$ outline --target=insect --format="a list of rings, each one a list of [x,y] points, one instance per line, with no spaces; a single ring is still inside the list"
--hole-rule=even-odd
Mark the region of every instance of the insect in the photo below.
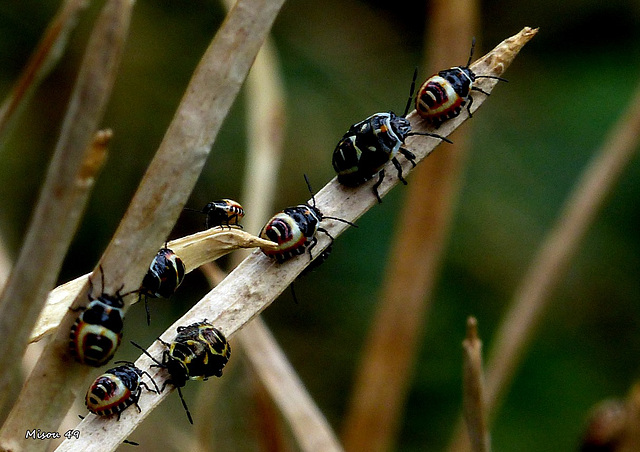
[[[217,226],[228,226],[229,228],[233,225],[242,228],[238,221],[245,215],[243,207],[236,201],[229,199],[224,199],[216,201],[210,202],[205,205],[202,210],[198,210],[185,208],[185,210],[193,211],[202,213],[206,215],[205,220],[205,228],[209,229],[209,228]]]
[[[358,227],[346,220],[334,217],[324,216],[316,206],[315,198],[308,179],[305,174],[305,180],[312,196],[312,206],[308,203],[286,208],[272,217],[262,229],[259,235],[261,238],[275,242],[280,246],[275,250],[263,249],[264,254],[275,259],[278,263],[282,263],[308,250],[310,259],[313,259],[311,252],[317,242],[316,233],[320,231],[327,235],[332,243],[334,239],[327,230],[319,226],[323,219],[330,219],[343,222],[352,226]]]
[[[451,143],[448,139],[437,134],[425,132],[413,132],[410,124],[406,117],[413,99],[417,69],[414,74],[410,90],[410,94],[403,115],[399,116],[393,112],[377,113],[351,126],[338,143],[333,153],[332,164],[338,176],[338,181],[345,186],[354,187],[361,185],[378,174],[378,180],[373,186],[373,191],[379,203],[382,201],[377,191],[385,176],[384,166],[390,159],[397,170],[398,177],[403,184],[407,184],[402,174],[402,169],[397,157],[398,152],[403,154],[415,168],[415,155],[403,146],[407,137],[416,135],[429,136]]]
[[[171,377],[163,383],[161,393],[169,382],[176,387],[190,423],[194,424],[191,415],[182,394],[181,389],[188,380],[206,380],[212,376],[222,377],[222,371],[230,358],[231,348],[224,335],[206,320],[177,328],[177,335],[172,342],[168,343],[158,339],[166,348],[163,353],[161,362],[153,357],[144,349],[136,343],[131,343],[156,362],[153,366],[166,369]]]
[[[471,106],[473,102],[472,91],[477,91],[489,96],[489,93],[474,85],[475,80],[479,78],[489,78],[506,82],[507,80],[501,77],[484,75],[476,75],[469,67],[474,52],[475,42],[475,37],[472,42],[469,58],[465,66],[454,67],[442,71],[426,80],[416,95],[415,104],[416,110],[423,119],[436,127],[440,126],[444,121],[457,117],[461,112],[465,104],[470,118],[472,117]]]
[[[145,307],[147,320],[147,324],[150,325],[150,316],[147,299],[148,297],[155,298],[163,297],[168,298],[173,295],[184,279],[186,271],[183,261],[170,249],[166,245],[158,251],[151,264],[148,271],[143,279],[139,292],[139,299],[144,296]]]
[[[133,363],[125,361],[119,361],[115,364],[122,363],[124,364],[108,370],[94,381],[87,392],[85,399],[85,403],[89,411],[99,416],[110,416],[117,413],[119,421],[122,412],[131,405],[135,405],[140,413],[141,411],[138,402],[143,388],[150,392],[159,393],[158,387],[152,377],[146,372],[136,367]],[[150,379],[154,386],[155,390],[149,388],[141,379],[144,374]]]
[[[91,279],[89,279],[89,306],[76,309],[82,311],[76,320],[70,331],[70,337],[69,348],[72,355],[80,363],[98,367],[109,361],[113,356],[121,341],[122,336],[124,313],[123,314],[124,301],[123,297],[129,294],[121,294],[122,287],[113,295],[102,293],[96,298],[92,298],[93,286]],[[104,273],[100,265],[102,286],[104,290]]]

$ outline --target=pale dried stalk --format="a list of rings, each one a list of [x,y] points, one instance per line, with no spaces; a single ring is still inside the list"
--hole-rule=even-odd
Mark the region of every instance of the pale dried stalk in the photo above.
[[[312,399],[290,363],[263,321],[259,316],[242,330],[242,345],[260,379],[289,424],[301,450],[308,452],[330,452],[343,450],[338,440],[326,419]]]
[[[516,291],[510,308],[501,324],[490,352],[487,368],[487,411],[490,422],[496,417],[502,396],[507,390],[515,372],[541,320],[553,292],[566,274],[572,259],[594,219],[625,168],[635,155],[640,141],[640,85],[629,108],[613,128],[604,144],[596,154],[567,199],[555,225],[546,237],[522,282]],[[464,435],[461,421],[450,451],[463,451]]]
[[[0,398],[8,392],[8,383],[15,372],[28,341],[28,337],[46,300],[48,292],[53,288],[65,255],[83,212],[99,166],[86,170],[82,168],[92,151],[91,142],[102,118],[115,78],[128,29],[129,18],[128,7],[118,3],[108,4],[101,15],[89,42],[63,123],[61,133],[21,250],[0,299],[0,337],[6,338],[0,359]]]
[[[229,14],[204,56],[194,74],[174,118],[117,231],[100,262],[105,274],[105,292],[113,293],[124,284],[124,291],[138,289],[150,262],[172,228],[194,186],[219,129],[252,63],[284,0],[240,0]],[[74,398],[85,391],[83,381],[91,369],[75,362],[68,356],[68,333],[77,315],[72,312],[63,319],[58,333],[48,346],[26,384],[10,419],[3,429],[2,446],[18,447],[24,443],[24,425],[33,424],[46,431],[54,431]],[[88,288],[86,283],[74,302],[74,306],[86,305]],[[120,442],[110,443],[92,443],[91,447],[104,451],[117,446]],[[64,443],[63,448],[89,450],[89,445]],[[42,442],[29,447],[45,448],[47,442]],[[122,265],[123,256],[127,257],[127,265]],[[52,400],[51,394],[58,394]]]
[[[246,248],[260,247],[269,249],[278,246],[274,243],[260,238],[239,229],[223,227],[216,227],[168,242],[167,246],[179,256],[185,265],[185,272],[188,273],[206,263],[211,262],[235,250]],[[89,278],[90,273],[81,276],[57,287],[49,294],[45,307],[41,312],[37,322],[31,333],[30,342],[36,342],[55,331],[73,301]],[[136,293],[124,299],[127,304],[134,304],[139,298]]]
[[[66,0],[50,23],[45,33],[11,92],[0,108],[0,149],[6,138],[9,125],[16,116],[18,111],[26,102],[30,95],[50,71],[63,54],[69,35],[77,23],[79,13],[91,3],[87,0]]]
[[[478,338],[477,321],[474,317],[469,317],[467,323],[467,334],[463,344],[463,410],[471,445],[471,451],[476,452],[490,452],[490,437],[488,432],[484,397],[484,380],[482,360],[482,341]]]
[[[446,152],[440,152],[430,158],[429,164],[416,169],[417,175],[411,179],[399,226],[391,246],[391,254],[381,297],[361,356],[343,429],[343,437],[346,451],[383,451],[391,449],[397,434],[419,344],[430,305],[431,295],[437,280],[459,186],[459,179],[466,153],[465,138],[459,129],[455,134],[454,145],[446,145]],[[468,57],[473,25],[477,19],[477,6],[475,1],[459,0],[454,2],[438,1],[431,5],[430,20],[432,66],[444,68],[465,62]],[[452,29],[458,35],[469,39],[451,39]],[[485,96],[474,95],[474,99]]]
[[[3,289],[6,281],[10,273],[12,267],[11,260],[8,255],[6,249],[3,238],[0,235],[0,293]]]
[[[176,321],[161,337],[164,341],[172,341],[178,326],[187,325],[206,318],[229,337],[260,313],[290,284],[309,263],[308,257],[304,255],[280,265],[259,252],[255,251],[248,257],[184,316]],[[142,412],[127,409],[119,423],[114,419],[101,419],[91,414],[78,425],[80,439],[67,440],[60,446],[59,451],[81,450],[88,451],[106,451],[115,449],[171,391],[166,389],[162,394],[157,395],[145,393],[139,402]],[[374,180],[357,188],[342,187],[334,177],[315,197],[317,207],[326,215],[354,221],[378,203],[371,190]],[[500,75],[515,57],[522,46],[535,35],[535,30],[526,27],[522,32],[504,42],[476,63],[472,68],[478,73]],[[421,139],[413,141],[410,145],[418,162],[430,154],[441,141]],[[161,385],[167,377],[165,371],[149,367],[153,362],[144,355],[136,361],[137,366],[150,372],[153,378]],[[384,195],[399,182],[390,162],[387,166],[387,176],[379,188],[379,194]],[[461,115],[438,128],[438,133],[446,136],[466,120],[466,115]],[[323,225],[333,237],[337,237],[347,228],[347,224],[326,220]],[[314,253],[319,253],[329,245],[329,239],[320,233]],[[413,113],[409,118],[416,130],[424,130],[428,127]],[[147,349],[152,356],[160,357],[163,347],[157,342]],[[490,91],[496,82],[485,78],[480,85],[484,90]],[[411,163],[402,161],[403,170],[407,175],[411,170]],[[473,103],[476,109],[485,101],[482,97]]]

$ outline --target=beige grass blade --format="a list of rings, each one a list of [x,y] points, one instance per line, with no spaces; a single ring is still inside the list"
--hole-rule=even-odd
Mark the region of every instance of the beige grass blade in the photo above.
[[[300,379],[263,321],[259,316],[251,322],[242,332],[242,346],[251,361],[252,366],[259,375],[260,380],[284,416],[293,432],[301,450],[307,452],[338,452],[343,450],[336,436],[326,419],[310,396]]]
[[[474,317],[469,317],[467,324],[467,335],[463,343],[463,410],[471,445],[471,451],[476,452],[490,452],[491,448],[485,406],[485,397],[482,352],[482,341],[478,338],[477,321]]]
[[[167,246],[181,258],[185,265],[186,272],[188,273],[206,263],[211,262],[235,250],[255,247],[270,248],[278,246],[270,242],[259,238],[237,228],[216,227],[169,242]],[[59,325],[64,315],[88,278],[91,274],[85,274],[56,288],[50,293],[45,306],[31,334],[30,342],[36,342],[52,333]],[[133,295],[125,300],[132,305],[139,297]]]

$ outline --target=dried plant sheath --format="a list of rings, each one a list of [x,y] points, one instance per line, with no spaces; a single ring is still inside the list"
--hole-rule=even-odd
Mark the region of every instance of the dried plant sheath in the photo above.
[[[259,251],[254,251],[226,278],[185,315],[174,323],[160,338],[170,342],[175,336],[176,328],[206,318],[224,333],[228,338],[267,307],[299,274],[309,263],[308,255],[304,255],[279,265]],[[76,427],[80,430],[80,439],[65,440],[58,451],[84,450],[89,451],[105,451],[115,449],[171,391],[165,390],[163,394],[142,397],[139,402],[142,411],[130,410],[123,414],[121,421],[99,419],[91,414]],[[358,188],[342,187],[334,177],[315,197],[317,206],[326,216],[336,216],[350,221],[354,221],[378,202],[371,192],[370,182]],[[517,35],[503,42],[480,61],[479,68],[472,64],[472,69],[482,74],[500,75],[513,60],[519,51],[535,34],[536,30],[526,28]],[[417,162],[423,159],[438,145],[440,140],[413,140],[409,146],[415,152]],[[386,177],[378,192],[383,196],[399,181],[390,163]],[[326,220],[322,224],[332,236],[337,237],[349,226],[343,223]],[[467,119],[464,114],[440,126],[438,133],[447,135]],[[319,253],[329,245],[329,239],[320,233],[313,253]],[[413,128],[427,130],[426,124],[421,124],[416,114],[409,115]],[[142,369],[148,369],[153,362],[143,355],[135,364]],[[161,355],[163,347],[156,342],[148,348],[148,352],[157,357]],[[165,373],[153,368],[149,371],[160,385],[166,377]],[[490,92],[494,85],[490,79],[483,79],[481,86],[483,90]],[[485,97],[478,96],[474,103],[476,109],[484,102]],[[410,172],[411,166],[407,161],[403,166],[403,171]],[[214,380],[202,384],[215,384]]]
[[[205,263],[214,261],[232,251],[243,248],[266,247],[276,247],[276,244],[252,235],[239,229],[217,227],[169,242],[167,246],[171,249],[181,258],[185,265],[187,274]],[[54,289],[50,294],[46,304],[31,334],[30,342],[36,342],[49,335],[57,328],[72,302],[86,282],[90,274],[85,274]],[[126,302],[131,304],[139,298],[133,295],[126,298]]]

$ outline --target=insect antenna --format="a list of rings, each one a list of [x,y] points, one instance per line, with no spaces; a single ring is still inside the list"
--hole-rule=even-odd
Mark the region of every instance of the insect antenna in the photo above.
[[[428,136],[432,137],[437,138],[450,144],[453,144],[453,142],[447,138],[442,136],[438,134],[426,132],[410,132],[405,136]]]
[[[314,193],[307,175],[305,174],[303,174],[304,178],[308,188],[309,193],[310,192],[313,204],[313,208],[316,208],[315,194]]]
[[[472,44],[468,61],[465,67],[468,68],[470,65],[471,61],[474,51],[476,40],[475,36],[472,39]],[[475,78],[487,78],[496,79],[500,81],[508,82],[508,80],[497,76],[477,75],[476,74]]]
[[[471,46],[469,58],[465,67],[468,68],[470,65],[474,52],[474,50],[476,42],[476,38],[474,36],[472,39],[472,44]]]
[[[153,361],[155,362],[158,367],[163,367],[161,368],[167,367],[164,365],[150,354],[148,351],[134,341],[130,341],[131,344],[140,350]]]
[[[404,112],[402,116],[403,118],[406,117],[413,102],[413,97],[415,90],[416,81],[418,72],[418,68],[416,67],[414,71],[414,72],[410,89],[410,93],[407,102]]]
[[[356,228],[358,227],[357,225],[347,220],[341,218],[330,216],[323,216],[323,219],[329,219],[341,222],[349,225]]]
[[[476,75],[475,77],[476,79],[481,78],[485,78],[494,79],[505,82],[508,82],[508,80],[504,78],[496,76],[486,75]]]
[[[187,415],[189,421],[192,426],[194,422],[193,421],[192,417],[185,400],[181,391],[181,387],[177,387],[177,390],[183,406]]]

